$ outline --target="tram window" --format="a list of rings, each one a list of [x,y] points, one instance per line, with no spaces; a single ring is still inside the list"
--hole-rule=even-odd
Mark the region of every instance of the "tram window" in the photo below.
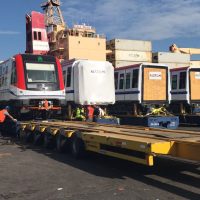
[[[66,87],[70,87],[71,85],[71,68],[70,66],[67,70],[67,82]]]
[[[135,69],[133,70],[132,83],[132,88],[138,88],[138,81],[139,69]]]
[[[185,89],[186,87],[186,72],[180,72],[179,86],[179,89]]]
[[[5,70],[5,74],[9,73],[8,72],[8,66],[6,66]]]
[[[65,86],[66,82],[66,71],[63,71],[64,84]]]
[[[38,40],[42,40],[41,32],[38,32]]]
[[[114,74],[115,84],[115,88],[117,91],[118,87],[118,72],[115,72]]]
[[[126,89],[130,89],[130,75],[132,74],[128,73],[126,75],[126,82],[125,87]]]
[[[5,67],[2,67],[2,75],[6,74],[5,73]]]
[[[4,75],[2,78],[2,86],[4,86]]]
[[[172,88],[173,90],[177,89],[177,75],[172,75]]]
[[[120,74],[119,87],[119,89],[124,89],[124,74]]]
[[[7,76],[5,76],[4,81],[4,86],[7,86]]]
[[[37,40],[37,33],[38,32],[34,31],[34,40]]]
[[[15,62],[13,62],[11,76],[11,84],[16,84],[17,81],[16,70]]]

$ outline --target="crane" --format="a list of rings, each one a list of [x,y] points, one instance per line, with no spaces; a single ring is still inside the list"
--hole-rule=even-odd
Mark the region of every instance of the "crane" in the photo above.
[[[173,53],[181,53],[193,55],[195,54],[197,54],[195,55],[200,54],[200,48],[179,48],[176,44],[172,44],[169,48],[169,50]]]
[[[66,26],[64,20],[63,15],[62,17],[62,13],[60,9],[60,0],[49,0],[41,4],[41,8],[42,8],[45,14],[45,22],[47,27],[54,25],[60,25],[64,27]]]
[[[57,57],[61,60],[68,60],[74,58],[97,60],[106,60],[106,40],[104,35],[97,34],[95,28],[91,26],[84,24],[75,24],[71,29],[65,24],[60,6],[61,6],[60,0],[46,0],[41,6],[44,12],[46,30],[49,46],[49,54]],[[97,50],[99,54],[94,54]]]

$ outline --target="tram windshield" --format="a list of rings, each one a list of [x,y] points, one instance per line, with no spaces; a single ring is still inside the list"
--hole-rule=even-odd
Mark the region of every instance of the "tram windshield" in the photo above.
[[[27,80],[29,83],[34,82],[51,82],[55,83],[56,81],[55,65],[54,64],[34,63],[26,63],[27,79]]]

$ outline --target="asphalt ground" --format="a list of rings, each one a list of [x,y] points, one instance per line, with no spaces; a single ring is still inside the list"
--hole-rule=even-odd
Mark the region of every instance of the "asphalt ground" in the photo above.
[[[182,161],[174,159],[164,158],[156,158],[154,167],[149,167],[132,163],[130,162],[94,154],[89,154],[86,158],[79,160],[74,159],[70,154],[62,154],[58,153],[54,150],[48,150],[41,147],[37,147],[30,144],[26,145],[10,138],[0,137],[0,200],[10,199],[17,200],[97,200],[130,200],[134,199],[139,200],[143,199],[147,200],[184,199],[200,200],[200,163],[194,163]]]

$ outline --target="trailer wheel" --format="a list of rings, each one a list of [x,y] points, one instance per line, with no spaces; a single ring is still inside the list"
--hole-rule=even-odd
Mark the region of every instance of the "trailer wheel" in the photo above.
[[[34,137],[33,141],[34,145],[41,145],[43,141],[43,135],[39,132],[34,132]]]
[[[24,142],[27,143],[31,143],[33,140],[33,132],[31,131],[26,131],[24,137]]]
[[[23,143],[25,142],[25,137],[26,135],[25,130],[20,129],[18,133],[19,140]]]
[[[71,150],[73,157],[78,158],[76,159],[84,157],[85,153],[85,146],[83,140],[79,138],[76,136],[75,135],[72,139],[71,144]]]
[[[61,153],[65,152],[65,143],[66,141],[65,140],[67,139],[63,138],[65,137],[60,134],[57,134],[56,139],[56,150]]]
[[[52,149],[54,145],[52,135],[51,137],[50,133],[45,133],[44,136],[44,147],[48,149]]]

